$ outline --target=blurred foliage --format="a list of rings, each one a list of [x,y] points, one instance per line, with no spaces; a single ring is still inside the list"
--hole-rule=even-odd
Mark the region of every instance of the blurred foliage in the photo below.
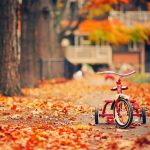
[[[150,74],[144,74],[136,73],[136,74],[130,77],[128,77],[128,80],[133,82],[140,83],[150,83]]]
[[[148,29],[141,25],[135,25],[129,28],[121,27],[112,25],[111,27],[108,27],[112,30],[108,31],[102,28],[91,32],[89,35],[89,40],[97,44],[99,44],[103,42],[105,42],[116,45],[122,44],[126,44],[130,42],[142,43],[143,42],[148,39],[148,35],[149,29]]]
[[[84,5],[80,10],[80,12],[79,12],[81,16],[83,16],[88,19],[91,19],[98,16],[102,16],[109,13],[111,11],[113,3],[114,4],[125,4],[129,3],[129,0],[89,0],[87,1],[85,0],[85,4]]]
[[[130,31],[130,40],[131,42],[135,42],[138,43],[143,42],[148,39],[147,33],[149,29],[148,29],[141,25],[136,25],[134,26],[129,29]]]
[[[88,19],[93,19],[91,18],[102,16],[110,12],[111,10],[111,6],[108,4],[103,4],[105,5],[101,5],[95,8],[96,9],[91,9],[88,11],[88,15],[85,17]]]
[[[130,42],[140,43],[146,41],[148,38],[148,34],[146,33],[150,32],[150,31],[149,27],[145,27],[144,24],[136,24],[131,27],[124,27],[124,25],[120,22],[117,20],[108,19],[106,16],[113,8],[112,9],[112,4],[117,4],[117,3],[121,4],[125,4],[129,3],[129,0],[88,0],[82,8],[81,7],[80,13],[85,15],[83,16],[88,20],[92,20],[91,22],[89,21],[85,22],[84,26],[81,29],[80,33],[89,33],[89,40],[96,44],[107,43],[114,44],[112,45],[126,44]],[[104,17],[105,15],[105,17],[104,21],[99,21],[98,23],[97,18]],[[106,17],[107,19],[107,21],[106,22]]]
[[[89,40],[98,45],[99,43],[100,45],[103,41],[107,41],[107,32],[101,31],[103,30],[96,30],[92,32],[89,36]]]

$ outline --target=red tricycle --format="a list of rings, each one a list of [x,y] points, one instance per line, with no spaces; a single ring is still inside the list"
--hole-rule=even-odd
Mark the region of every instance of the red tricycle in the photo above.
[[[116,82],[116,86],[111,89],[111,91],[117,91],[116,99],[114,100],[110,100],[108,99],[104,100],[105,103],[102,109],[98,108],[95,108],[95,124],[99,124],[99,118],[102,117],[106,117],[107,124],[108,123],[112,123],[115,121],[117,127],[123,129],[124,129],[130,126],[133,121],[133,117],[135,116],[139,118],[140,121],[144,124],[146,124],[146,111],[144,107],[140,107],[136,102],[137,101],[133,99],[133,100],[129,98],[129,96],[122,93],[123,90],[127,90],[128,88],[127,86],[123,86],[121,83],[121,78],[131,75],[135,73],[135,71],[123,74],[114,72],[112,71],[102,71],[104,72],[99,72],[96,74],[111,74],[119,76],[119,78]],[[111,105],[110,109],[113,110],[113,113],[106,113],[106,109],[109,103]]]

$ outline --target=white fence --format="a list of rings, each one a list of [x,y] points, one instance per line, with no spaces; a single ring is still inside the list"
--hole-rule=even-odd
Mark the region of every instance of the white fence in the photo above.
[[[112,63],[112,48],[108,45],[104,45],[106,46],[69,46],[69,47],[65,49],[65,56],[68,61],[74,64],[88,63],[89,64],[107,64],[111,65]]]

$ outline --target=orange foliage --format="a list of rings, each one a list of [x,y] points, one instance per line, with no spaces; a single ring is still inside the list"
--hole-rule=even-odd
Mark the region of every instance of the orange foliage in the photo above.
[[[81,35],[84,34],[90,34],[90,35],[96,31],[101,31],[106,35],[106,39],[103,41],[106,41],[112,44],[125,44],[129,42],[129,35],[128,31],[123,25],[120,21],[113,19],[115,20],[108,20],[106,19],[101,21],[95,20],[86,20],[80,23],[79,28],[78,26],[78,31]],[[95,34],[94,36],[97,40],[98,38],[98,36],[97,38]],[[103,36],[102,34],[101,36]]]
[[[89,0],[86,4],[82,9],[84,10],[93,9],[98,7],[102,5],[108,4],[119,3],[127,3],[130,1],[128,0]]]
[[[126,4],[129,3],[129,0],[118,0],[118,2],[121,2]]]
[[[113,19],[115,20],[106,20],[108,19],[100,21],[96,20],[86,20],[80,23],[79,27],[78,28],[79,33],[84,34],[84,33],[88,33],[92,32],[96,30],[102,30],[108,32],[110,32],[114,29],[112,28],[119,27],[119,28],[124,26],[123,25],[120,21]]]
[[[142,137],[136,138],[134,139],[131,134],[132,140],[126,138],[124,139],[120,134],[108,133],[106,127],[104,132],[103,128],[100,126],[95,127],[92,123],[86,123],[88,118],[93,118],[93,106],[89,105],[87,101],[93,102],[96,95],[107,91],[111,86],[99,84],[101,85],[94,84],[95,82],[89,84],[89,79],[83,79],[78,81],[72,80],[66,82],[66,80],[62,78],[58,79],[54,79],[49,81],[44,81],[40,82],[39,87],[34,89],[23,89],[24,96],[20,97],[8,97],[0,96],[0,149],[9,149],[20,150],[24,149],[28,150],[37,149],[48,149],[52,150],[71,149],[107,149],[111,150],[118,149],[139,149],[146,148],[149,146],[150,140],[149,141],[150,136],[149,132]],[[130,88],[127,92],[133,99],[135,98],[141,106],[145,105],[148,111],[148,115],[150,115],[150,84],[140,84],[128,83]],[[116,129],[114,125],[114,128],[110,129],[108,128],[109,132],[112,130],[119,133],[120,129]],[[102,99],[98,96],[99,100],[98,102],[100,103]],[[98,77],[92,77],[92,81]],[[85,118],[84,122],[81,121]],[[129,132],[122,130],[120,131]]]

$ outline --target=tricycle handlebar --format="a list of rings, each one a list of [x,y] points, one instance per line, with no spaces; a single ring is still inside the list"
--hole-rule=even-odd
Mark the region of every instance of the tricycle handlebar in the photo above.
[[[118,75],[122,77],[129,76],[135,73],[136,73],[136,71],[132,71],[124,74],[120,73],[117,73],[113,71],[104,71],[102,72],[98,72],[95,74],[113,74]]]

